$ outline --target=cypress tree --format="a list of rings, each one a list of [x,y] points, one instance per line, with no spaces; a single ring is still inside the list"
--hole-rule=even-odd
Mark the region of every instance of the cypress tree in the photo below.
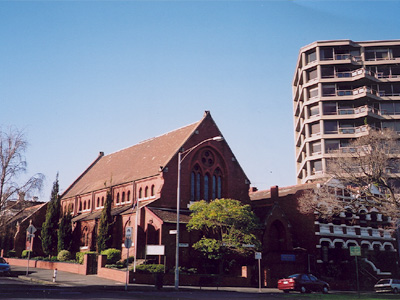
[[[60,222],[59,230],[58,231],[58,251],[65,250],[71,251],[72,245],[72,216],[70,212],[66,212],[63,216]]]
[[[105,203],[102,212],[99,222],[98,236],[97,241],[97,250],[99,254],[100,252],[104,250],[112,247],[112,243],[113,241],[112,239],[113,221],[111,213],[112,198],[111,193],[112,192],[108,191]]]
[[[50,200],[47,207],[46,214],[46,218],[43,224],[41,232],[42,248],[46,255],[57,255],[57,248],[58,240],[57,233],[59,224],[60,210],[59,188],[58,177],[58,172],[55,181],[54,181]]]

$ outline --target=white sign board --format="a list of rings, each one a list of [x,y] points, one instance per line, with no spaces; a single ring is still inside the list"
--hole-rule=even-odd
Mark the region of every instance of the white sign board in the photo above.
[[[125,236],[127,238],[131,238],[132,236],[132,229],[133,231],[132,227],[126,227]]]
[[[165,255],[165,245],[147,245],[146,248],[146,255]]]
[[[189,247],[189,244],[187,243],[179,243],[179,247],[180,247],[184,248]]]
[[[261,260],[262,256],[262,253],[260,252],[255,252],[255,259],[260,260]]]

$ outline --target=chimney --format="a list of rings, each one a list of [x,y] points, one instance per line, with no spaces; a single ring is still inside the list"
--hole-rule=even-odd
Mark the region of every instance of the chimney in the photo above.
[[[274,187],[273,185],[270,189],[271,196],[271,200],[275,202],[278,201],[279,197],[279,188],[276,184]]]
[[[17,200],[20,201],[24,201],[25,199],[25,192],[18,192],[19,199]]]

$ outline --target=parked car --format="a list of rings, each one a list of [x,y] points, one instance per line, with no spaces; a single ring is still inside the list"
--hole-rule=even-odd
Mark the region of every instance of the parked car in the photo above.
[[[283,279],[278,280],[278,289],[284,291],[285,293],[289,293],[289,291],[298,291],[302,293],[311,292],[321,292],[325,294],[328,293],[330,288],[328,283],[324,281],[320,280],[311,274],[304,274],[295,274]]]
[[[0,274],[6,275],[10,275],[10,271],[11,271],[9,264],[6,262],[4,258],[0,257]]]
[[[375,291],[379,293],[384,292],[394,292],[392,293],[398,294],[400,291],[400,279],[381,279],[376,283],[374,287]]]

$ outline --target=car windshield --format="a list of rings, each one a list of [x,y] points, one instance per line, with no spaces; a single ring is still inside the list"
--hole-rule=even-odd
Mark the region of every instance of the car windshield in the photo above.
[[[390,279],[382,279],[380,280],[379,280],[377,284],[390,284]]]
[[[288,278],[296,278],[300,275],[298,274],[295,274],[288,276]]]

